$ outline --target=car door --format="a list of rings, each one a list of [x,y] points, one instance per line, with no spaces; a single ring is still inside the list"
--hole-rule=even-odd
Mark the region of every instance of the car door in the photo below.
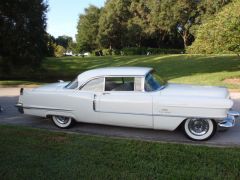
[[[141,90],[141,77],[105,77],[105,81],[104,92],[97,95],[95,95],[95,111],[99,112],[99,116],[103,124],[108,124],[137,127],[146,127],[153,128],[152,105],[152,95]]]

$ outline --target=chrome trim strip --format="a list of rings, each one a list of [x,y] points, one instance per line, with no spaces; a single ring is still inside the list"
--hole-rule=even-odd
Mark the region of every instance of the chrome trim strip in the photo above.
[[[94,112],[104,113],[108,113],[121,114],[132,115],[136,115],[151,116],[160,116],[171,117],[175,117],[190,118],[211,118],[216,120],[217,121],[222,121],[223,119],[224,118],[214,117],[210,117],[194,116],[189,116],[177,115],[161,114],[153,114],[139,113],[135,113],[119,112],[113,112],[101,111],[97,110]]]
[[[60,111],[73,111],[68,109],[63,109],[49,108],[38,107],[28,106],[22,106],[24,110],[25,109],[33,109],[46,110]]]
[[[93,101],[93,110],[96,111],[96,96],[98,95],[94,94]]]

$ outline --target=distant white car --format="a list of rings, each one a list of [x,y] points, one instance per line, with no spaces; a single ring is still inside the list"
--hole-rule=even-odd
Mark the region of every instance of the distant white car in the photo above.
[[[90,53],[88,52],[84,52],[86,53],[79,53],[78,56],[90,56]]]
[[[239,116],[238,112],[229,111],[233,105],[233,101],[230,99],[228,90],[223,87],[201,86],[186,85],[166,83],[153,73],[153,69],[144,67],[114,67],[110,68],[105,68],[89,70],[79,75],[76,79],[71,82],[62,82],[46,85],[30,90],[21,89],[18,104],[16,105],[21,113],[43,117],[51,117],[55,125],[61,128],[68,128],[75,122],[83,122],[143,128],[148,128],[173,131],[181,125],[188,138],[195,140],[206,140],[213,136],[216,131],[217,126],[226,128],[233,127],[235,123],[235,117]]]

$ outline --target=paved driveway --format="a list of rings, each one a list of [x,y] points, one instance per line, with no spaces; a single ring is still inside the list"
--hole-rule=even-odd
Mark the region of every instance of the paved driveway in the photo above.
[[[238,120],[235,127],[225,132],[217,132],[215,136],[211,139],[207,141],[203,142],[195,142],[187,139],[179,129],[173,132],[155,130],[130,128],[110,126],[91,124],[84,123],[80,123],[70,129],[66,130],[61,130],[55,127],[51,121],[52,120],[29,116],[20,114],[14,106],[17,101],[19,92],[19,88],[0,88],[0,105],[5,109],[0,115],[0,124],[9,124],[39,128],[62,131],[73,132],[84,134],[89,134],[105,136],[120,137],[126,138],[148,140],[152,141],[167,142],[171,142],[186,143],[206,145],[213,146],[240,146],[240,123]],[[232,92],[231,97],[235,100],[234,109],[240,111],[240,93],[236,93]]]

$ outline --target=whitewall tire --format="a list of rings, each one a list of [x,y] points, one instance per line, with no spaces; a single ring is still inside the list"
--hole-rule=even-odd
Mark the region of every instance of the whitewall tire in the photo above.
[[[59,116],[53,115],[52,118],[53,123],[58,127],[61,128],[68,128],[72,126],[74,122],[73,118],[64,116]]]
[[[184,131],[186,136],[192,140],[198,141],[202,141],[206,140],[210,138],[215,134],[217,126],[215,122],[216,121],[210,120],[212,119],[194,118],[190,118],[186,120],[185,121],[183,127]]]

